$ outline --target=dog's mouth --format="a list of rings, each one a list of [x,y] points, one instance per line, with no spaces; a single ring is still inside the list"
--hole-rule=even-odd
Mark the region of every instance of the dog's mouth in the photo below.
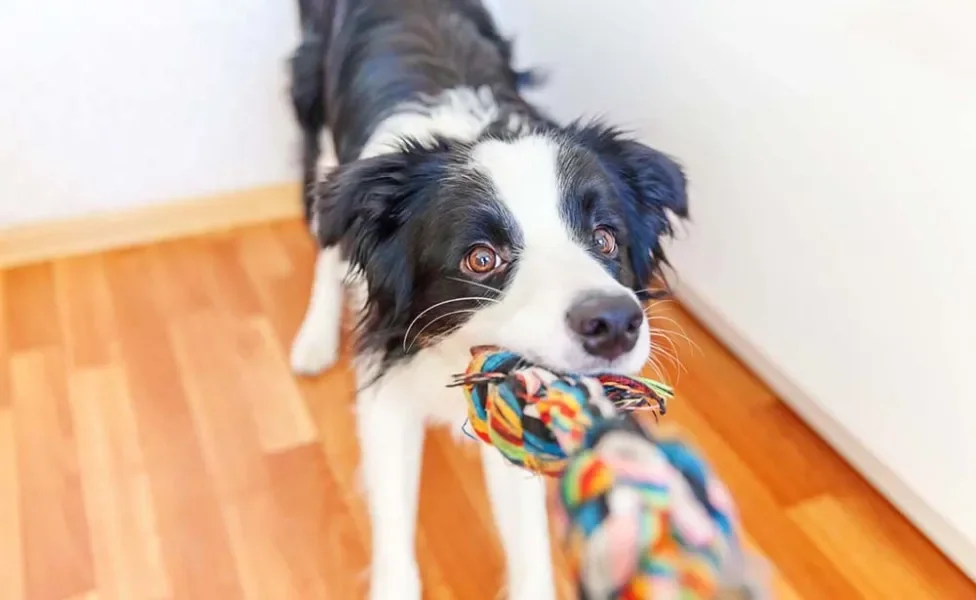
[[[537,354],[531,351],[518,351],[509,349],[521,357],[526,366],[537,366],[555,373],[570,373],[580,375],[598,375],[605,374],[628,375],[637,375],[628,363],[627,355],[613,360],[604,359],[597,357],[587,357],[582,360],[554,360]],[[481,345],[470,348],[473,356],[480,353],[498,350],[499,347],[492,345]]]
[[[626,375],[636,375],[637,373],[626,364],[624,360],[615,360],[595,359],[592,363],[588,363],[572,370],[574,372],[586,375],[609,374]]]

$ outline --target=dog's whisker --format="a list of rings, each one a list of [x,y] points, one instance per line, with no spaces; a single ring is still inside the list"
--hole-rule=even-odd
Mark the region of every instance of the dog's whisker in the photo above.
[[[669,323],[675,326],[682,334],[686,334],[685,329],[679,322],[666,315],[658,315],[645,312],[643,316],[646,316],[648,321],[652,323],[657,322]]]
[[[687,370],[679,357],[680,353],[673,339],[668,335],[669,331],[656,328],[650,329],[650,338],[652,347],[651,358],[659,355],[670,362],[679,372]]]
[[[662,321],[667,322],[672,324],[684,333],[684,329],[682,325],[677,321],[671,317],[666,315],[646,313],[650,321]]]
[[[667,359],[676,364],[679,362],[677,355],[661,345],[653,346],[654,351],[659,355]]]
[[[655,339],[666,341],[670,347],[670,351],[661,345],[656,347],[659,353],[669,358],[679,370],[687,371],[679,356],[680,353],[673,339],[668,334],[667,330],[652,330],[651,340],[653,345]]]
[[[678,350],[673,340],[663,333],[659,333],[651,336],[651,341],[653,346],[663,353],[665,353],[670,357],[676,359],[678,354]]]
[[[655,326],[651,326],[650,331],[651,335],[666,336],[672,334],[683,337],[681,339],[687,339],[687,337],[680,333],[663,327]]]
[[[682,333],[670,330],[666,330],[658,328],[657,331],[662,332],[658,335],[663,335],[665,336],[674,343],[670,336],[676,337],[684,343],[682,344],[687,344],[693,352],[697,352],[700,356],[704,353],[696,341],[688,336]]]
[[[657,352],[655,360],[662,368],[668,365],[674,368],[676,372],[684,371],[683,365],[672,355],[662,352]]]
[[[485,289],[494,293],[500,296],[504,293],[497,288],[482,283],[451,276],[447,276],[447,278],[456,281],[476,286]]]
[[[679,358],[673,355],[661,352],[660,355],[668,360],[668,362],[674,366],[676,373],[687,372],[687,369]]]
[[[427,313],[437,308],[453,302],[470,301],[480,302],[481,301],[486,301],[496,303],[499,301],[491,298],[481,297],[461,297],[446,300],[433,305],[420,312],[409,324],[404,334],[404,350],[406,350],[406,341],[409,334],[414,325]]]
[[[656,320],[665,321],[671,323],[676,327],[681,330],[682,333],[686,333],[685,332],[683,325],[678,321],[672,317],[667,314],[653,314],[653,307],[650,307],[645,313],[649,319]]]
[[[671,323],[677,328],[683,331],[684,329],[682,325],[667,313],[657,313],[653,312],[653,308],[649,308],[643,312],[650,322],[661,321]]]
[[[644,311],[645,315],[651,318],[658,320],[668,320],[677,323],[670,315],[670,311],[663,311],[655,313],[656,305],[651,307],[647,307]]]
[[[668,291],[665,287],[664,289],[660,288],[647,287],[642,289],[634,291],[637,294],[645,293],[654,294]],[[653,302],[674,301],[667,297],[663,297],[661,298],[653,298],[648,301]]]
[[[455,315],[468,313],[473,314],[477,313],[477,309],[461,309],[436,316],[421,327],[412,337],[410,343],[405,349],[408,351],[413,345],[423,334],[427,329],[439,320]],[[437,335],[431,338],[433,342],[439,341],[451,333],[450,331]],[[404,335],[404,343],[407,339],[407,331]]]
[[[661,327],[652,328],[652,331],[666,332],[676,336],[688,343],[693,349],[701,352],[701,349],[695,340],[688,336],[681,324],[673,319],[663,316],[658,315],[648,318],[652,322],[656,320],[668,322],[674,325],[678,328],[678,331]]]
[[[653,355],[652,355],[645,364],[647,366],[653,370],[656,379],[663,381],[667,379],[661,367]]]
[[[652,331],[656,332],[660,335],[669,335],[674,336],[679,339],[683,342],[691,346],[696,345],[696,342],[691,338],[685,334],[681,332],[661,327],[653,327]]]
[[[662,373],[660,376],[662,380],[667,380],[671,378],[673,374],[675,386],[680,378],[681,372],[685,370],[678,359],[673,360],[675,367],[675,371],[667,370],[665,369],[665,365],[658,359],[658,355],[652,352],[650,361],[651,360],[652,364],[656,365],[659,371],[667,371],[667,373]]]
[[[416,333],[408,346],[406,344],[406,333],[404,337],[404,350],[408,352],[412,348],[414,344],[422,335],[425,330],[438,321],[451,316],[461,314],[475,314],[477,311],[473,309],[462,309],[455,311],[449,312],[438,316],[428,322]]]

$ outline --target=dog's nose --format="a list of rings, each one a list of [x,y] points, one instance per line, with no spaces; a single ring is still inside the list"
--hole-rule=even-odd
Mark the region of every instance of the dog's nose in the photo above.
[[[623,294],[601,294],[590,294],[575,302],[568,311],[567,318],[569,326],[579,337],[587,353],[610,360],[615,359],[634,348],[638,339],[644,316],[641,306],[631,296]]]

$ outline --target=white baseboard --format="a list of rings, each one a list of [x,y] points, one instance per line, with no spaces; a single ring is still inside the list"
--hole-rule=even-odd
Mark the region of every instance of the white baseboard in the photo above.
[[[302,217],[299,183],[284,183],[222,193],[198,198],[182,199],[133,207],[120,210],[81,215],[63,220],[26,223],[7,228],[0,228],[0,269],[85,253],[103,252],[128,246],[141,245],[249,225]]]
[[[787,377],[774,361],[750,341],[748,337],[729,321],[723,312],[683,282],[674,289],[679,301],[752,370],[788,405],[856,469],[938,547],[971,578],[976,580],[976,546],[948,522],[854,436],[851,432],[823,410],[815,400]]]

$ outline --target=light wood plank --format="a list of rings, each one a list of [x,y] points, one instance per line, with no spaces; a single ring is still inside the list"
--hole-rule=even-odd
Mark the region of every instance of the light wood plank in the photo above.
[[[254,435],[257,449],[268,454],[315,442],[318,435],[306,406],[292,378],[280,376],[288,371],[287,364],[277,345],[270,325],[263,319],[240,321],[220,313],[205,313],[174,321],[172,332],[183,374],[190,375],[187,384],[192,390],[201,413],[219,411],[220,403],[214,399],[227,397],[226,414],[210,419],[208,431],[213,432],[221,428],[231,437],[214,442],[215,447],[235,438],[247,441]]]
[[[6,274],[0,270],[0,410],[9,407],[11,400],[11,393],[9,383],[9,353],[8,346],[9,328],[7,322],[7,313]]]
[[[128,398],[123,373],[116,365],[79,370],[72,373],[69,382],[72,415],[76,426],[80,465],[88,517],[91,527],[96,579],[103,598],[107,600],[124,600],[145,595],[154,598],[165,598],[171,596],[171,588],[163,565],[159,537],[154,521],[152,501],[146,492],[146,476],[144,463],[136,434],[135,420]]]
[[[105,597],[100,594],[97,590],[92,590],[72,597],[65,600],[100,600]]]
[[[245,597],[254,600],[267,598],[296,599],[307,597],[305,587],[309,582],[296,578],[278,543],[283,515],[276,510],[264,455],[314,443],[317,436],[302,399],[290,379],[279,376],[288,370],[280,357],[269,353],[270,326],[261,320],[242,321],[221,312],[201,312],[172,321],[171,328],[175,350],[206,460],[214,477],[231,546]]]
[[[176,366],[188,399],[190,415],[208,472],[221,503],[233,502],[267,486],[267,474],[263,466],[263,455],[258,438],[256,419],[247,409],[252,383],[236,350],[236,338],[241,334],[242,325],[218,313],[204,312],[172,320],[170,327]]]
[[[58,346],[62,340],[51,264],[40,264],[8,270],[3,273],[5,296],[5,324],[8,353],[54,347]]]
[[[297,579],[291,569],[286,556],[276,545],[278,523],[281,517],[277,512],[269,490],[265,488],[224,506],[224,516],[244,595],[249,600],[262,600],[270,598],[285,600],[300,600],[311,596],[303,588],[305,583]],[[328,594],[322,595],[326,588],[318,581],[319,597],[328,597]]]
[[[0,537],[0,598],[12,600],[25,600],[24,581],[23,533],[21,525],[20,502],[22,497],[17,469],[17,450],[12,410],[8,408],[0,408],[0,529],[3,533]]]
[[[174,317],[158,306],[151,257],[146,251],[126,251],[110,257],[105,267],[115,309],[121,352],[128,393],[132,403],[155,513],[162,554],[174,598],[218,598],[232,600],[242,595],[211,473],[207,469],[199,437],[190,410],[179,367],[174,357],[167,320]]]
[[[205,251],[210,267],[210,284],[220,309],[228,314],[243,318],[263,316],[263,310],[260,300],[247,271],[238,258],[237,237],[228,235],[211,237],[208,241]]]
[[[56,349],[16,352],[10,360],[13,412],[20,484],[21,529],[24,548],[25,590],[29,600],[57,600],[92,589],[95,583],[88,518],[84,506],[72,420],[69,412],[62,357]]]
[[[366,598],[366,576],[369,564],[368,529],[364,529],[365,518],[354,518],[347,491],[337,479],[320,446],[316,444],[269,455],[266,462],[271,478],[271,487],[277,512],[286,517],[280,519],[277,531],[278,546],[306,593],[305,598]]]
[[[970,586],[963,585],[957,586],[953,577],[937,584],[926,576],[925,558],[906,554],[900,540],[872,521],[857,501],[850,501],[842,496],[825,496],[801,504],[788,510],[790,518],[799,525],[822,551],[830,554],[840,547],[845,548],[844,559],[838,559],[835,566],[849,581],[853,582],[859,593],[868,598],[965,598],[972,590]]]
[[[112,303],[104,273],[104,258],[101,254],[68,259],[54,263],[53,272],[58,313],[63,324],[67,356],[71,367],[76,368],[107,365],[111,362],[117,343]]]

